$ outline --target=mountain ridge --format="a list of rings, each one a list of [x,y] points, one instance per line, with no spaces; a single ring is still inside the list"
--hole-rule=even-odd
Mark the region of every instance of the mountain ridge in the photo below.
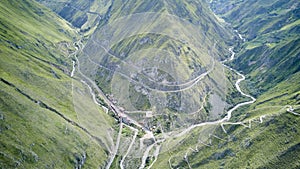
[[[0,143],[0,168],[130,168],[298,168],[300,161],[294,157],[299,156],[299,101],[300,97],[299,78],[299,27],[298,2],[294,0],[286,3],[282,0],[267,3],[263,1],[232,1],[214,0],[209,2],[201,1],[156,0],[152,1],[92,0],[64,0],[60,1],[38,0],[23,0],[18,3],[6,0],[0,3],[0,54],[2,62],[0,64]]]

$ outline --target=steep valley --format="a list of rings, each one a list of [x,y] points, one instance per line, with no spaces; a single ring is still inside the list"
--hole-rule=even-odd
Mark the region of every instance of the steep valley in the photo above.
[[[299,133],[300,115],[300,78],[299,7],[300,3],[296,0],[257,0],[253,1],[237,0],[213,0],[209,1],[171,0],[135,1],[113,0],[24,0],[13,1],[5,0],[0,2],[0,93],[0,168],[155,168],[159,169],[168,168],[300,168],[300,137]]]

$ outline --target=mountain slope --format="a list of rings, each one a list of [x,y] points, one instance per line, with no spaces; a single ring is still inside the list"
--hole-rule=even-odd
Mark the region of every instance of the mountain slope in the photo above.
[[[117,0],[64,0],[60,1],[38,0],[25,0],[18,2],[5,0],[0,2],[0,55],[1,59],[0,70],[0,168],[173,168],[299,168],[299,106],[299,29],[298,2],[293,0],[286,3],[282,0],[270,1],[232,1],[216,0],[210,1],[211,8],[223,19],[218,18],[209,8],[209,4],[204,1],[176,0],[131,1]],[[49,7],[53,12],[41,5]]]
[[[243,1],[234,1],[229,3],[221,1],[212,1],[211,7],[226,20],[245,37],[244,43],[240,44],[240,50],[237,59],[231,64],[237,69],[248,74],[249,79],[248,84],[249,92],[258,97],[259,100],[256,104],[260,106],[267,104],[279,105],[292,104],[296,105],[300,103],[298,97],[300,89],[298,84],[299,82],[300,59],[299,32],[300,28],[299,21],[300,17],[299,12],[299,7],[300,3],[297,1],[291,1],[287,2],[282,0],[278,0],[271,3],[265,3],[262,1],[249,2]],[[257,105],[252,105],[253,108]]]
[[[99,87],[111,101],[111,107],[119,109],[121,113],[117,114],[123,123],[127,124],[140,129],[139,124],[143,126],[143,130],[147,133],[152,131],[154,138],[143,134],[140,140],[133,140],[131,150],[123,164],[126,168],[143,168],[152,163],[151,158],[155,152],[159,151],[160,144],[157,142],[163,142],[166,133],[183,129],[202,122],[218,120],[225,116],[225,110],[244,99],[234,87],[234,80],[238,77],[232,72],[228,70],[219,62],[228,56],[228,44],[232,35],[208,8],[207,4],[201,1],[153,1],[149,2],[143,1],[130,1],[126,2],[115,0],[109,8],[99,26],[88,40],[78,58],[80,65],[80,70],[91,79],[95,81]],[[120,166],[126,150],[128,138],[121,135],[120,149],[111,164],[113,168]],[[225,103],[231,92],[237,92],[236,99],[229,103]],[[229,80],[228,76],[232,76],[233,81]],[[127,136],[134,137],[132,133]]]
[[[225,100],[227,89],[223,89],[226,82],[223,67],[218,61],[224,58],[223,52],[229,52],[225,49],[226,43],[230,39],[230,35],[225,28],[210,12],[205,4],[199,1],[192,2],[194,3],[171,1],[131,2],[125,2],[114,0],[108,13],[109,19],[101,24],[88,41],[79,59],[83,73],[95,80],[102,90],[116,100],[118,106],[125,109],[128,113],[135,112],[134,119],[150,128],[161,124],[163,130],[171,130],[202,121],[212,120],[219,117],[222,113],[211,115],[203,109],[197,112],[207,100],[201,100],[208,94],[215,93],[215,97],[219,100]],[[144,117],[146,111],[152,112],[153,118]],[[171,121],[172,117],[177,120],[170,125],[164,122]],[[198,118],[188,116],[194,111]],[[202,84],[199,79],[205,79]],[[206,74],[211,74],[207,78]]]
[[[281,0],[273,1],[233,1],[215,0],[210,2],[212,9],[235,29],[239,31],[236,33],[235,50],[237,53],[237,58],[232,61],[229,65],[246,74],[247,79],[242,85],[244,89],[249,93],[257,98],[256,102],[248,106],[242,107],[233,112],[233,116],[229,123],[224,123],[214,129],[206,126],[194,130],[185,136],[179,137],[162,146],[162,152],[153,168],[167,167],[174,168],[180,167],[187,168],[299,168],[299,143],[300,141],[298,128],[300,123],[299,112],[299,94],[300,90],[299,85],[299,43],[299,1],[285,1]]]
[[[105,164],[105,159],[107,155],[107,149],[102,145],[106,143],[102,136],[96,133],[98,127],[90,128],[84,121],[95,117],[87,118],[78,118],[80,111],[73,105],[78,103],[75,98],[76,91],[72,91],[72,86],[87,96],[80,96],[81,99],[85,98],[85,104],[91,104],[93,105],[85,110],[95,112],[92,107],[94,104],[88,91],[87,87],[69,76],[71,67],[68,55],[76,50],[71,44],[78,36],[71,26],[52,12],[34,1],[26,0],[17,2],[4,0],[0,4],[0,46],[0,55],[1,59],[0,68],[0,118],[0,140],[1,144],[0,149],[0,168],[72,168],[84,165],[90,168],[96,168]],[[98,116],[107,118],[107,122],[102,123],[101,130],[105,129],[106,124],[109,128],[112,124],[111,118],[101,115],[104,111],[95,109]]]
[[[106,0],[52,0],[37,0],[37,1],[51,9],[69,22],[75,27],[81,29],[79,30],[87,35],[91,34],[96,28],[101,20],[105,19],[105,15],[107,11],[110,8],[112,1]]]
[[[167,167],[202,168],[299,168],[299,146],[300,139],[298,136],[300,132],[296,129],[299,125],[299,76],[299,25],[297,25],[299,5],[299,1],[267,1],[227,1],[217,0],[212,2],[212,8],[236,29],[241,33],[236,45],[237,57],[230,65],[247,74],[247,79],[243,86],[250,93],[257,97],[257,101],[249,106],[245,106],[233,112],[233,117],[228,124],[216,127],[215,131],[205,127],[200,128],[186,136],[170,142],[165,147],[166,153],[162,153],[154,167],[158,168],[161,166]],[[270,17],[270,13],[275,13],[279,13]],[[177,147],[177,149],[172,150],[172,147]]]
[[[298,49],[297,8],[291,8],[296,1],[289,2],[281,8],[289,8],[293,10],[282,12],[279,7],[280,1],[269,4],[259,1],[252,2],[242,1],[212,1],[212,8],[228,22],[243,35],[236,34],[233,41],[231,36],[235,31],[229,29],[208,9],[208,5],[201,1],[153,1],[149,2],[139,1],[135,2],[131,1],[126,2],[115,0],[109,3],[109,7],[105,8],[98,27],[88,40],[79,58],[82,72],[94,80],[103,91],[107,94],[114,104],[130,116],[129,121],[134,120],[143,125],[148,129],[152,129],[157,141],[145,140],[143,144],[133,139],[133,146],[127,157],[132,160],[123,162],[125,167],[136,168],[140,165],[142,158],[142,166],[153,165],[153,168],[182,167],[189,168],[246,168],[273,167],[279,164],[281,159],[287,159],[292,156],[298,156],[297,143],[299,139],[296,135],[298,131],[293,129],[300,120],[296,118],[292,120],[293,114],[288,114],[286,105],[291,104],[297,110],[299,89],[297,84],[298,80]],[[229,122],[206,125],[188,131],[188,127],[206,121],[212,121],[224,117],[227,110],[237,104],[248,100],[235,89],[234,83],[240,77],[230,70],[225,69],[220,62],[228,56],[228,44],[235,46],[234,50],[238,51],[237,58],[229,65],[246,74],[247,78],[246,83],[241,83],[242,87],[257,98],[257,102],[249,106],[242,107],[233,112],[232,117]],[[121,148],[119,153],[113,158],[112,167],[117,168],[126,150]],[[261,145],[268,142],[276,137],[279,131],[287,134],[282,135],[267,147],[260,149]],[[284,167],[296,167],[298,162],[287,160],[281,163]],[[122,134],[120,145],[127,147],[128,138]],[[127,128],[124,132],[127,136],[134,136]],[[200,84],[189,87],[194,81]],[[290,65],[291,69],[279,71]],[[201,77],[205,72],[209,72],[207,76]],[[291,19],[283,24],[287,17]],[[128,123],[128,118],[121,122]],[[251,128],[244,128],[251,123]],[[200,80],[193,81],[197,76]],[[141,152],[141,147],[147,150]],[[266,18],[266,13],[271,15]],[[269,71],[260,71],[264,69]]]
[[[252,2],[248,1],[235,1],[229,2],[217,1],[213,1],[212,5],[216,12],[223,16],[225,20],[226,20],[246,38],[246,42],[241,45],[241,50],[239,53],[239,57],[234,61],[235,67],[252,77],[253,82],[258,90],[256,92],[261,93],[273,87],[278,83],[287,79],[295,73],[299,72],[300,68],[299,58],[300,56],[299,35],[300,25],[299,21],[300,17],[299,12],[300,3],[297,1],[291,1],[277,0],[270,3],[259,1]]]

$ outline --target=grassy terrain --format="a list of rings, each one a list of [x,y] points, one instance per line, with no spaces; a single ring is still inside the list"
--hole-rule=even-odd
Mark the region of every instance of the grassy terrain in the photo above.
[[[282,0],[278,0],[267,3],[263,1],[256,1],[253,3],[249,1],[234,1],[226,3],[220,0],[217,0],[212,2],[212,8],[228,22],[231,23],[233,28],[238,30],[246,39],[246,42],[240,45],[239,57],[234,62],[233,66],[249,75],[258,91],[258,93],[253,93],[256,95],[265,91],[275,86],[282,81],[286,80],[291,76],[299,71],[300,67],[299,58],[299,26],[299,1],[291,1],[287,2]]]
[[[298,157],[300,152],[299,149],[299,117],[287,112],[286,101],[290,97],[281,97],[270,101],[264,104],[259,104],[262,98],[258,98],[258,103],[245,108],[241,108],[234,112],[231,122],[243,122],[247,127],[251,123],[251,129],[242,125],[223,125],[227,133],[224,133],[220,125],[195,128],[185,136],[174,139],[170,138],[163,145],[162,152],[153,168],[166,168],[171,165],[174,168],[189,168],[189,164],[193,168],[298,168],[300,164]],[[294,107],[296,112],[300,112],[299,103],[290,102]],[[283,87],[283,84],[278,85]],[[263,117],[261,122],[261,117]]]
[[[288,105],[292,105],[297,113],[299,113],[299,81],[299,17],[299,3],[296,1],[233,1],[216,0],[211,4],[214,11],[221,15],[233,28],[238,30],[246,40],[243,44],[241,40],[236,47],[238,57],[231,65],[246,74],[247,80],[241,84],[242,88],[245,93],[250,93],[256,97],[257,101],[249,106],[244,106],[233,112],[231,122],[241,122],[248,127],[241,125],[224,125],[225,134],[221,126],[217,126],[215,131],[203,128],[195,129],[185,138],[180,138],[177,142],[171,139],[164,146],[169,148],[166,152],[161,154],[154,168],[166,167],[181,168],[299,168],[300,164],[298,157],[300,152],[299,147],[300,138],[298,129],[300,117],[287,112]],[[178,144],[176,148],[172,148],[172,141]],[[209,134],[217,136],[217,138]]]
[[[276,168],[299,168],[300,164],[298,157],[300,152],[299,147],[300,138],[298,129],[300,117],[292,114],[287,111],[288,105],[292,105],[297,113],[299,113],[299,81],[299,27],[298,18],[299,3],[295,1],[265,1],[229,1],[216,0],[211,4],[214,10],[219,14],[246,38],[246,42],[241,44],[235,48],[239,49],[237,59],[230,65],[239,69],[239,71],[246,73],[247,80],[241,84],[245,93],[250,93],[256,97],[257,101],[249,106],[245,106],[233,112],[233,116],[230,122],[241,122],[247,126],[239,125],[224,125],[225,134],[221,126],[217,126],[216,130],[208,133],[202,132],[199,133],[200,128],[193,131],[179,142],[181,148],[172,149],[172,146],[166,153],[162,153],[157,163],[153,168],[158,168],[162,166],[167,167],[170,165],[175,168]],[[201,139],[201,135],[205,135],[206,139]],[[208,134],[213,134],[218,137],[210,136]],[[195,137],[199,140],[195,142]],[[251,121],[251,129],[249,127]],[[194,150],[190,150],[191,146]]]
[[[299,3],[295,0],[286,3],[282,0],[270,1],[230,1],[218,0],[212,1],[211,7],[222,19],[216,17],[209,9],[208,4],[202,1],[155,0],[149,1],[93,0],[65,0],[59,1],[37,0],[51,9],[44,7],[32,0],[25,0],[18,2],[3,0],[0,5],[0,168],[80,168],[82,163],[84,168],[104,168],[116,140],[118,124],[98,106],[93,101],[88,86],[80,81],[80,76],[76,72],[74,77],[70,78],[71,60],[68,55],[76,49],[71,44],[80,37],[72,26],[80,29],[85,34],[86,45],[79,57],[81,71],[95,81],[104,92],[119,106],[132,113],[132,117],[148,128],[152,128],[156,138],[164,138],[164,132],[173,132],[163,143],[154,168],[299,168],[300,143],[299,130],[300,118],[287,111],[287,105],[292,105],[296,113],[300,113],[299,62]],[[256,97],[257,101],[253,104],[242,107],[233,112],[230,122],[240,124],[216,124],[195,128],[181,136],[175,137],[177,132],[194,124],[224,118],[226,110],[237,104],[249,100],[236,91],[234,84],[239,77],[224,67],[219,61],[229,56],[228,45],[236,45],[237,57],[230,65],[246,75],[247,80],[241,84],[242,90]],[[146,148],[139,140],[145,134],[140,131],[124,164],[127,168],[136,168],[140,165],[142,156]],[[130,128],[124,127],[121,131],[121,141],[111,168],[118,168],[120,161],[126,153],[134,134]],[[182,82],[188,82],[207,71],[211,72],[194,85],[184,90],[185,85],[177,86]],[[234,31],[228,30],[228,25],[239,31],[246,40],[231,39]],[[149,166],[154,158],[150,155],[146,161]],[[151,117],[146,117],[146,112],[153,111]],[[152,139],[146,139],[144,144],[151,144]],[[155,153],[153,148],[149,154]]]
[[[63,18],[70,22],[71,24],[77,28],[86,35],[90,35],[97,27],[100,21],[104,21],[107,19],[106,16],[108,10],[111,5],[112,1],[102,0],[87,0],[89,1],[83,0],[37,0],[37,1],[51,9]]]
[[[71,66],[68,57],[69,50],[75,50],[70,47],[68,50],[67,44],[71,44],[78,36],[74,30],[69,24],[52,12],[34,1],[30,0],[19,1],[19,2],[5,0],[0,2],[0,55],[1,59],[0,68],[0,75],[1,79],[0,84],[0,118],[0,138],[1,145],[0,152],[0,168],[73,168],[83,162],[87,168],[97,168],[104,165],[107,157],[107,151],[103,144],[102,138],[107,137],[102,135],[97,134],[97,126],[91,127],[82,122],[84,118],[78,119],[77,115],[78,111],[74,109],[74,103],[72,89],[72,79],[69,77]],[[103,110],[85,109],[91,112],[97,112],[96,116],[102,116]],[[102,124],[106,126],[111,126],[111,119],[107,116],[107,123]],[[93,103],[90,96],[85,100],[85,104],[89,104]]]
[[[144,123],[150,127],[160,123],[168,130],[187,126],[198,121],[205,121],[209,119],[206,112],[200,110],[204,101],[204,97],[208,92],[215,93],[218,100],[226,101],[226,95],[230,95],[226,88],[226,75],[221,64],[217,61],[225,58],[228,52],[227,47],[231,35],[226,29],[209,10],[207,5],[201,1],[196,1],[191,3],[175,1],[157,1],[145,2],[141,1],[124,3],[118,0],[114,0],[112,4],[110,14],[107,22],[102,22],[88,41],[79,59],[81,63],[82,71],[95,80],[101,89],[107,94],[111,94],[118,105],[128,111],[153,111],[156,117],[145,119]],[[191,85],[194,79],[208,71],[213,71],[210,75],[201,82]],[[167,125],[165,121],[170,121],[173,114],[176,114],[172,125]],[[197,118],[188,115],[193,113],[196,114]],[[186,85],[178,86],[176,84],[186,83]],[[237,100],[231,100],[230,104],[237,102]],[[173,85],[166,85],[166,83],[173,83]],[[232,88],[230,92],[235,92]],[[219,116],[224,112],[219,112]]]
[[[41,107],[24,96],[11,87],[1,83],[1,119],[0,123],[1,127],[1,148],[0,164],[1,168],[55,168],[73,168],[83,159],[85,154],[87,158],[85,164],[88,167],[94,168],[103,165],[104,161],[98,160],[106,156],[106,154],[101,146],[85,133],[83,131],[67,122],[53,112]]]

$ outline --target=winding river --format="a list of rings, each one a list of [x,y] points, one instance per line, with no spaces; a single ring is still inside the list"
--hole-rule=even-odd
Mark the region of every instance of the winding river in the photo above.
[[[236,81],[235,86],[238,91],[242,95],[251,99],[251,101],[248,101],[240,103],[235,106],[229,110],[227,111],[227,115],[222,119],[216,121],[200,123],[189,127],[177,134],[173,134],[174,132],[167,133],[165,139],[168,138],[173,138],[180,137],[186,134],[194,128],[209,125],[222,125],[222,124],[227,122],[231,119],[232,115],[232,112],[239,108],[239,107],[247,105],[254,103],[257,100],[252,96],[243,92],[240,87],[240,83],[245,80],[245,76],[234,69],[224,64],[225,62],[234,60],[235,56],[235,51],[234,53],[233,48],[229,48],[230,54],[231,52],[231,57],[228,59],[221,62],[224,67],[234,72],[240,76],[240,78]],[[150,138],[154,138],[155,142],[155,143],[147,147],[142,159],[142,163],[140,167],[141,168],[145,167],[145,162],[149,153],[150,150],[159,142],[155,140],[155,137],[151,131],[147,130],[137,122],[136,121],[125,114],[118,110],[117,106],[114,106],[110,100],[106,98],[106,97],[94,82],[80,71],[80,64],[78,59],[76,55],[79,50],[82,50],[83,46],[83,43],[81,47],[79,44],[79,48],[76,48],[75,58],[77,62],[73,61],[73,69],[71,73],[71,77],[74,77],[75,67],[76,62],[77,64],[78,71],[83,77],[88,82],[84,81],[86,85],[88,85],[90,89],[91,90],[91,88],[87,82],[91,83],[102,97],[104,97],[104,101],[109,105],[113,106],[116,110],[112,110],[117,114],[122,117],[125,117],[129,119],[138,127],[142,129],[146,132],[146,134],[142,139]],[[119,142],[122,128],[122,123],[121,123],[117,141],[113,152],[111,152],[111,156],[106,167],[106,168],[110,168],[111,165],[116,155],[119,146]],[[159,153],[160,145],[155,152],[155,158],[154,162],[150,165],[150,167],[153,165],[156,160]],[[91,91],[92,94],[94,102],[98,105],[100,104],[96,101],[94,93]],[[126,156],[122,159],[122,160],[120,164],[122,169],[123,163]],[[130,145],[126,154],[127,155],[131,149],[132,145]],[[136,137],[136,133],[133,137],[134,141]],[[134,130],[138,130],[135,127]]]

